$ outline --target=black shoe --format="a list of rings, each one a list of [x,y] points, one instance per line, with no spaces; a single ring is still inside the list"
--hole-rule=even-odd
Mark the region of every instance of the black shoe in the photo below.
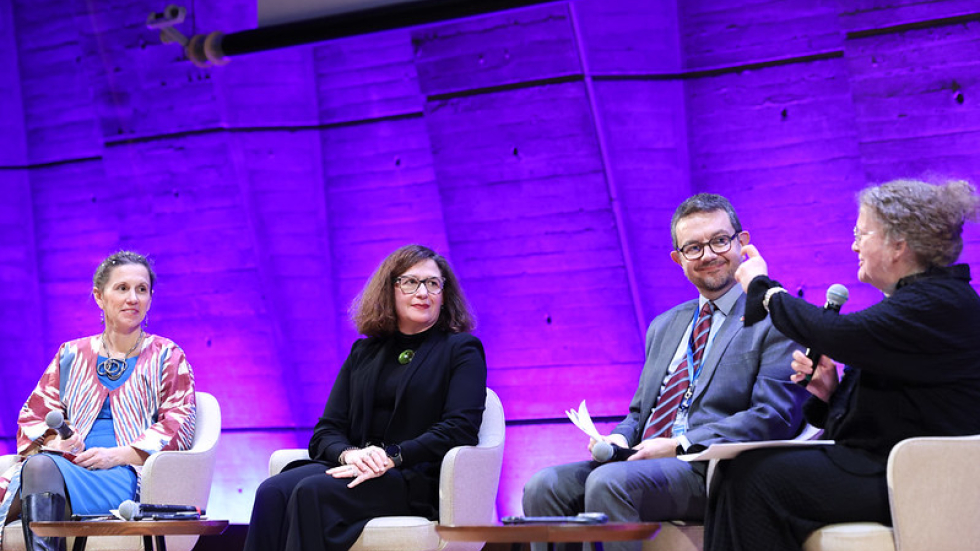
[[[41,537],[34,534],[30,529],[30,523],[36,521],[65,521],[66,500],[64,496],[52,493],[38,493],[22,497],[22,527],[27,551],[66,551],[66,543],[64,538],[52,537]]]

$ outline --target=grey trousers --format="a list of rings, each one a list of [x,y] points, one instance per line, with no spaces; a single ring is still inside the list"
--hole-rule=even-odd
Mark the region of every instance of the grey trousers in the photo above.
[[[523,497],[523,513],[528,516],[569,516],[584,512],[602,512],[607,514],[611,522],[633,522],[679,520],[703,521],[706,505],[705,464],[684,462],[674,458],[662,458],[601,464],[593,461],[585,461],[545,468],[534,475],[525,486]],[[643,542],[609,542],[604,544],[605,551],[640,551]],[[544,551],[544,544],[533,544],[533,551]],[[577,546],[568,545],[567,551]]]

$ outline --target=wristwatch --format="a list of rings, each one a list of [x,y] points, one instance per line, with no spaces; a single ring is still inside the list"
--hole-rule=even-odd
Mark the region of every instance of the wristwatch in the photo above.
[[[403,461],[401,447],[398,445],[388,445],[384,448],[386,454],[392,461],[395,467],[400,467]]]

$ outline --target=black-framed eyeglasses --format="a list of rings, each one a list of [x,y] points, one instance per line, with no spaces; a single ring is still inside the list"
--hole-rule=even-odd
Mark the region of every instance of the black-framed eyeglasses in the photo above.
[[[720,255],[726,253],[731,249],[732,241],[736,239],[741,232],[736,232],[730,236],[724,235],[713,237],[709,241],[700,243],[690,243],[685,245],[677,250],[688,260],[693,261],[702,258],[706,247],[710,247],[713,253]]]
[[[424,284],[428,293],[433,294],[440,294],[444,286],[445,278],[439,277],[432,277],[424,279],[420,279],[413,276],[400,276],[395,279],[395,283],[404,294],[409,295],[416,293],[420,286]]]

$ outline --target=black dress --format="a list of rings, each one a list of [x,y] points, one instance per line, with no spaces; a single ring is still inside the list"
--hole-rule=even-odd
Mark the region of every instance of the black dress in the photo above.
[[[849,366],[828,404],[812,396],[803,407],[808,422],[825,429],[825,437],[837,441],[836,445],[792,450],[769,449],[746,452],[724,465],[722,483],[709,505],[705,538],[705,551],[733,551],[798,550],[808,535],[824,525],[841,522],[891,522],[885,474],[888,454],[897,441],[916,436],[960,436],[980,433],[980,354],[975,331],[980,325],[980,298],[970,285],[969,267],[959,265],[935,269],[900,280],[893,295],[864,311],[838,316],[784,293],[773,294],[769,306],[772,323],[788,337]],[[748,300],[758,308],[753,313],[747,309],[746,324],[757,318],[764,292],[776,283],[759,276],[750,285]]]
[[[412,515],[438,519],[438,479],[442,456],[454,446],[476,444],[485,400],[486,364],[480,340],[468,334],[448,334],[436,328],[417,335],[397,335],[386,339],[372,338],[357,340],[333,387],[324,412],[316,426],[310,444],[311,460],[291,463],[283,472],[264,481],[257,490],[245,551],[300,550],[347,551],[357,539],[372,517]],[[349,448],[370,445],[399,444],[402,448],[403,465],[353,488],[346,487],[352,479],[335,479],[324,471],[338,465],[338,454]],[[406,350],[414,350],[414,356],[408,364],[401,364],[397,357]]]

